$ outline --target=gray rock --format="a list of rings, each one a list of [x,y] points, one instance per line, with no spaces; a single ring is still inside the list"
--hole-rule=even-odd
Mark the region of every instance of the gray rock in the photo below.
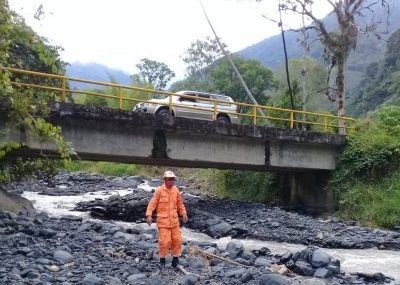
[[[53,255],[53,258],[57,261],[62,264],[68,263],[73,261],[73,256],[69,253],[67,251],[61,250],[56,250]]]
[[[243,249],[244,247],[242,242],[234,240],[230,240],[227,245],[226,250],[228,253],[230,258],[234,259],[240,255],[243,251]]]
[[[148,183],[150,187],[157,187],[162,185],[163,183],[163,181],[159,179],[152,179],[152,180],[148,182],[150,183]]]
[[[301,285],[325,285],[329,284],[329,283],[322,279],[312,278],[304,280],[303,279]]]
[[[309,246],[301,251],[300,254],[299,259],[303,260],[307,262],[311,262],[314,251],[318,248],[311,246]],[[294,260],[294,257],[293,258]]]
[[[41,264],[47,265],[50,264],[50,260],[45,258],[39,257],[41,258],[37,258],[37,262]]]
[[[280,261],[281,263],[285,263],[289,261],[290,260],[291,260],[293,254],[290,252],[287,253],[281,256]]]
[[[23,270],[20,272],[20,275],[25,278],[30,272],[34,272],[34,269],[30,268],[28,268]]]
[[[153,275],[146,285],[167,285],[167,284],[163,278],[161,276],[157,275],[154,276]]]
[[[332,272],[326,268],[318,268],[314,274],[314,277],[321,278],[327,278],[331,276],[332,274]]]
[[[260,280],[260,285],[290,285],[290,282],[279,274],[265,274],[267,275],[263,275]]]
[[[216,266],[222,262],[220,259],[214,259],[216,258],[212,259],[209,261],[210,266]]]
[[[64,245],[59,247],[55,250],[61,250],[66,251],[70,253],[72,253],[72,251],[70,247],[66,245]]]
[[[242,268],[241,269],[233,270],[229,271],[225,273],[225,277],[229,278],[234,277],[238,278],[240,277],[247,272],[246,269]]]
[[[251,266],[251,262],[248,260],[241,258],[236,258],[235,261],[241,264],[249,266],[250,264]]]
[[[240,256],[242,258],[249,261],[249,262],[253,262],[255,260],[256,256],[252,253],[248,251],[244,250]]]
[[[210,247],[204,251],[210,254],[216,254],[216,248],[212,247]]]
[[[56,235],[57,233],[57,232],[51,229],[42,229],[39,231],[39,235],[44,237],[46,238],[50,238]]]
[[[137,281],[141,279],[146,278],[146,275],[142,273],[138,274],[133,274],[128,277],[127,280],[129,284],[136,284]]]
[[[5,211],[17,213],[32,213],[35,211],[32,202],[27,199],[16,194],[5,191],[1,188],[0,191],[0,211]]]
[[[204,268],[204,260],[200,257],[194,257],[190,259],[189,260],[189,267],[195,269],[200,269]]]
[[[315,271],[314,270],[310,264],[304,261],[299,260],[295,262],[295,265],[294,272],[297,274],[305,276],[313,276]]]
[[[104,280],[100,278],[93,274],[87,274],[83,280],[82,279],[82,284],[85,285],[100,285],[104,284]]]
[[[198,282],[199,277],[197,275],[191,274],[186,275],[183,279],[182,282],[183,285],[192,285],[196,284],[197,280]]]
[[[242,283],[247,283],[249,281],[253,278],[252,274],[248,272],[245,273],[245,275],[244,273],[240,279],[241,283],[244,284]]]
[[[264,267],[268,265],[269,263],[270,265],[270,261],[265,258],[261,257],[260,257],[256,258],[256,259],[254,263],[254,266],[259,267]]]
[[[225,222],[223,222],[218,224],[210,226],[207,230],[207,233],[214,237],[219,237],[227,235],[232,229],[232,226],[229,224]]]
[[[311,265],[316,268],[323,267],[329,264],[330,262],[330,255],[320,249],[318,249],[313,252],[311,260]]]
[[[16,249],[15,253],[20,254],[25,254],[25,255],[33,251],[32,250],[32,249],[28,247],[19,247],[21,248],[17,248],[17,251]]]
[[[269,225],[273,228],[276,228],[280,226],[281,224],[278,222],[273,222]]]
[[[327,266],[326,265],[326,269],[330,271],[334,274],[336,274],[340,272],[340,266],[334,265],[335,264],[331,264]]]
[[[65,215],[67,216],[62,216],[61,219],[62,220],[73,222],[80,222],[82,221],[82,217],[71,215]]]
[[[40,277],[40,273],[36,271],[31,271],[25,276],[30,279],[34,279]]]

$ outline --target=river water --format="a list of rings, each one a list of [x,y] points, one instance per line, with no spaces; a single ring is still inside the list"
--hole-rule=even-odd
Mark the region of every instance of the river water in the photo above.
[[[330,249],[326,248],[325,251],[329,254],[337,258],[341,261],[341,269],[348,273],[353,273],[357,272],[364,273],[373,273],[380,272],[395,279],[392,284],[400,285],[400,251],[379,250],[375,248],[367,249]],[[83,201],[88,201],[96,199],[105,199],[112,195],[117,194],[123,196],[132,192],[132,189],[100,191],[74,196],[56,196],[40,195],[35,192],[24,192],[22,196],[32,201],[37,210],[45,212],[51,216],[75,215],[83,217],[85,219],[91,219],[89,213],[73,211],[76,203]],[[302,250],[306,246],[302,245],[270,241],[264,241],[248,239],[240,239],[246,248],[250,250],[266,247],[270,249],[273,254],[280,254]],[[220,248],[224,248],[231,239],[230,237],[226,237],[218,239],[214,239],[205,234],[193,231],[186,228],[182,229],[183,239],[190,241],[206,241],[215,242]],[[138,187],[146,191],[152,190],[146,182]],[[123,222],[112,222],[125,227],[130,227],[134,224]],[[150,227],[146,224],[135,224],[136,226],[145,227]]]

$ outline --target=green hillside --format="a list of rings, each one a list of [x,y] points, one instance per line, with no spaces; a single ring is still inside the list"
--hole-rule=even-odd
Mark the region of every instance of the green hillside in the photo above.
[[[358,87],[367,68],[371,63],[379,61],[383,56],[385,52],[386,42],[385,40],[389,37],[391,33],[400,28],[400,3],[395,0],[389,0],[391,7],[389,18],[389,34],[382,34],[382,40],[378,40],[374,35],[361,35],[357,48],[350,56],[347,64],[346,81],[348,96],[351,100],[354,97]],[[259,61],[269,68],[275,70],[284,63],[284,58],[282,41],[280,35],[275,35],[238,52],[243,58],[255,59]],[[300,34],[293,32],[287,32],[286,37],[289,59],[297,59],[302,57],[303,53],[303,49],[298,41]],[[321,60],[322,49],[320,43],[316,42],[311,47],[309,56]],[[379,5],[375,5],[373,17],[385,23],[387,18],[385,12]],[[323,19],[324,22],[329,30],[333,30],[337,25],[335,18],[331,15]],[[359,21],[371,21],[372,14],[365,12],[365,18],[360,18]],[[310,35],[311,39],[315,38],[315,35]]]

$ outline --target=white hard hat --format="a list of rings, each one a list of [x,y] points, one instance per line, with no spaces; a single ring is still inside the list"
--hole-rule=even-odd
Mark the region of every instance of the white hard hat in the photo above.
[[[168,178],[176,178],[175,174],[171,171],[167,170],[169,171],[165,171],[163,177],[165,178],[163,179]]]

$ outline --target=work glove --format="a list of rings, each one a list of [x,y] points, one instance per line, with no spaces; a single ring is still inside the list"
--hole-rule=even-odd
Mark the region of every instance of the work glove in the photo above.
[[[150,225],[152,224],[152,217],[151,216],[147,216],[146,219],[147,224]]]
[[[188,219],[188,216],[187,215],[183,215],[182,217],[182,221],[185,223],[187,223]]]

